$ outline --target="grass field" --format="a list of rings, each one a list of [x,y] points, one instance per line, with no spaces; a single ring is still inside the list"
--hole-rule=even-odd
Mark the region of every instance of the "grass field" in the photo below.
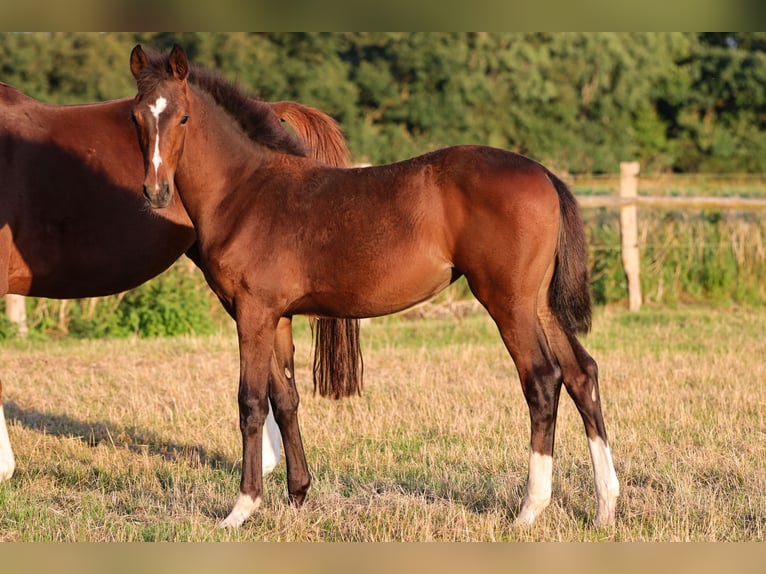
[[[1,343],[0,360],[6,414],[17,461],[16,475],[0,485],[0,541],[216,541],[239,540],[294,541],[763,541],[766,530],[766,336],[766,307],[684,307],[650,309],[634,315],[618,309],[599,309],[585,343],[599,363],[606,421],[622,492],[615,527],[599,529],[590,525],[595,511],[591,469],[582,424],[569,398],[562,396],[557,436],[552,503],[535,526],[519,530],[512,524],[524,489],[528,458],[528,414],[514,369],[490,321],[482,312],[459,319],[378,319],[363,327],[366,387],[363,397],[335,403],[312,395],[309,371],[310,344],[307,324],[296,319],[297,374],[303,400],[300,416],[313,483],[304,508],[295,511],[287,502],[284,462],[266,480],[263,508],[238,531],[218,531],[215,524],[228,513],[238,491],[240,451],[236,404],[238,358],[233,330],[216,336],[147,339]]]

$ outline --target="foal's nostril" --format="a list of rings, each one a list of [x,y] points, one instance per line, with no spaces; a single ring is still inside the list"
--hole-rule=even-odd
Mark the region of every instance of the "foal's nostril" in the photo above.
[[[160,189],[158,194],[158,198],[161,203],[165,204],[169,203],[170,195],[171,192],[169,182],[161,183]]]
[[[143,194],[145,198],[152,207],[164,207],[169,205],[171,197],[173,191],[170,182],[158,182],[155,186],[144,184],[143,187]]]

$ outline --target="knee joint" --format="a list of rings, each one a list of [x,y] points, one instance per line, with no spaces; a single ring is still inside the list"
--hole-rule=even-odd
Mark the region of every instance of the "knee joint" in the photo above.
[[[297,395],[294,397],[285,397],[283,396],[271,398],[275,419],[279,422],[283,421],[283,420],[297,416],[299,405],[299,399]]]
[[[598,368],[597,364],[593,359],[589,359],[586,364],[582,365],[581,370],[575,376],[569,377],[565,381],[568,392],[575,398],[582,400],[589,398],[593,402],[598,402]]]
[[[544,367],[540,367],[533,370],[524,380],[524,391],[525,397],[529,406],[532,411],[540,415],[555,411],[562,379],[562,369],[556,364],[551,364]]]
[[[240,392],[238,399],[240,414],[240,426],[242,431],[256,429],[262,427],[268,415],[268,404],[265,399],[260,399],[249,394]]]

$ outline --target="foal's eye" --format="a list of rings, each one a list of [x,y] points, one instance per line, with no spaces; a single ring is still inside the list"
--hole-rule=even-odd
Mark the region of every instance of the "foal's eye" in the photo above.
[[[187,122],[189,118],[188,114],[181,117],[180,123],[181,125],[185,125]]]

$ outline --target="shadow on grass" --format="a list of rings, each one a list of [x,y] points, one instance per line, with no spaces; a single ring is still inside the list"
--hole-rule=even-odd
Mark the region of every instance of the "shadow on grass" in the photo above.
[[[351,499],[357,497],[367,500],[371,496],[401,496],[415,500],[422,500],[425,504],[444,505],[456,505],[473,514],[480,515],[496,513],[512,523],[518,513],[525,490],[525,480],[514,478],[515,473],[522,477],[522,468],[516,473],[509,471],[501,476],[479,477],[475,480],[461,476],[455,476],[453,480],[429,475],[427,470],[418,470],[408,473],[399,473],[395,476],[377,476],[367,473],[361,476],[354,473],[341,474],[333,479],[339,482],[342,496]],[[321,470],[315,469],[321,480]]]
[[[124,426],[108,421],[100,421],[94,422],[77,420],[67,415],[46,413],[33,409],[20,408],[14,401],[4,401],[3,406],[8,422],[16,421],[26,428],[54,436],[78,438],[90,446],[105,444],[143,454],[147,452],[169,461],[185,461],[219,470],[229,470],[240,465],[240,461],[232,461],[219,452],[212,452],[198,445],[191,445],[165,440],[153,432],[133,426]]]

